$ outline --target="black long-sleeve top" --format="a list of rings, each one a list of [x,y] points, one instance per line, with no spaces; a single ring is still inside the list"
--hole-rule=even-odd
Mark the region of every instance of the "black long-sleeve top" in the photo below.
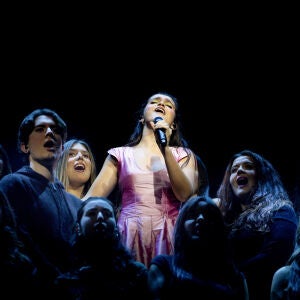
[[[0,197],[6,197],[10,203],[14,211],[16,218],[18,234],[25,246],[25,250],[41,272],[52,272],[69,270],[71,263],[71,239],[73,232],[77,211],[82,201],[75,196],[67,192],[60,181],[56,180],[52,183],[46,178],[33,170],[29,166],[25,166],[14,173],[7,175],[0,182]]]
[[[280,267],[285,265],[295,246],[295,237],[298,221],[298,217],[291,206],[284,206],[273,215],[271,220],[270,231],[266,233],[244,228],[230,232],[230,240],[233,247],[234,259],[238,267],[244,274],[247,280],[250,300],[269,299],[272,278],[275,271]]]

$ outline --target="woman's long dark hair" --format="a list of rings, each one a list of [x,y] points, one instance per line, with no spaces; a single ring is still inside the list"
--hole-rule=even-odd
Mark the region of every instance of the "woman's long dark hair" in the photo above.
[[[200,295],[205,299],[237,299],[245,299],[247,292],[244,275],[238,269],[233,261],[232,253],[228,243],[226,227],[223,219],[223,215],[213,200],[207,195],[197,196],[191,198],[185,203],[181,210],[177,219],[174,231],[174,253],[172,257],[172,262],[171,269],[174,276],[174,283],[176,286],[181,284],[189,286],[197,286]],[[194,240],[186,230],[185,225],[186,220],[194,219],[198,219],[201,212],[203,219],[196,225],[203,226],[198,238]],[[215,295],[210,295],[212,291]]]
[[[190,158],[191,154],[192,153],[186,149],[189,148],[188,142],[184,139],[181,132],[181,128],[180,115],[178,110],[179,106],[177,98],[170,94],[165,92],[157,92],[159,93],[154,93],[156,94],[166,96],[171,98],[175,104],[175,110],[174,129],[170,138],[169,145],[169,146],[178,147],[183,147],[188,155],[188,159],[186,163],[184,164],[187,164]],[[137,116],[138,120],[135,128],[134,131],[130,137],[128,142],[125,146],[133,146],[137,145],[140,141],[142,137],[143,129],[144,124],[140,121],[143,117],[144,110],[146,105],[147,105],[149,98],[147,100],[143,102],[139,110],[138,109]]]
[[[220,198],[220,208],[224,215],[227,224],[234,224],[235,227],[241,227],[246,226],[261,231],[269,231],[269,222],[275,210],[277,210],[285,205],[293,205],[277,171],[274,168],[270,162],[260,155],[250,150],[244,150],[234,155],[233,155],[228,164],[221,184],[217,192],[217,197]],[[242,213],[239,199],[234,194],[230,182],[231,168],[235,159],[241,156],[248,156],[253,160],[256,173],[257,186],[251,195],[251,207]]]
[[[210,197],[206,195],[202,196],[194,196],[187,201],[182,208],[177,219],[174,230],[174,263],[175,271],[178,277],[184,277],[189,273],[196,275],[203,274],[208,277],[212,276],[216,278],[225,270],[226,272],[231,269],[232,261],[228,251],[226,230],[222,214],[217,206]],[[207,230],[209,230],[205,238],[198,242],[198,244],[194,244],[185,229],[185,222],[191,213],[197,209],[199,202],[203,202],[203,209],[206,213]]]

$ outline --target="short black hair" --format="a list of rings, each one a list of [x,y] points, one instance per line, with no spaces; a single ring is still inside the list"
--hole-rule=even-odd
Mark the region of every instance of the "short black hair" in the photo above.
[[[55,122],[58,129],[57,133],[58,132],[61,136],[64,144],[67,138],[67,126],[64,120],[54,111],[50,109],[46,108],[40,108],[42,109],[37,109],[33,111],[23,119],[19,128],[18,135],[18,150],[20,151],[22,143],[23,144],[27,145],[29,138],[29,136],[33,130],[35,126],[35,119],[40,116],[44,115],[52,117]]]

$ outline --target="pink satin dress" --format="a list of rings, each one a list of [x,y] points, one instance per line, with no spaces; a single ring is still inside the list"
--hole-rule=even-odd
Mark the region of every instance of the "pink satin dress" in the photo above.
[[[118,219],[118,224],[124,244],[130,249],[137,260],[143,263],[148,267],[153,257],[159,254],[171,254],[173,250],[172,234],[173,236],[174,225],[180,209],[181,202],[176,199],[173,193],[166,168],[163,168],[155,172],[150,170],[140,168],[137,164],[134,156],[132,147],[117,147],[109,150],[108,153],[115,157],[118,161],[119,180],[118,184],[121,192],[121,210]],[[178,148],[172,147],[172,152],[177,162],[188,155],[181,147]]]

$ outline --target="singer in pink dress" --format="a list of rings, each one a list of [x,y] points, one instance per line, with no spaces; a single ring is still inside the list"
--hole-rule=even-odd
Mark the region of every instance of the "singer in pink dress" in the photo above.
[[[166,93],[157,93],[150,97],[141,108],[137,125],[127,144],[124,146],[108,149],[108,155],[98,175],[83,200],[91,196],[99,196],[108,197],[117,186],[120,192],[121,207],[118,219],[118,225],[125,245],[130,249],[137,260],[143,263],[148,267],[153,257],[159,254],[171,254],[173,250],[172,238],[175,222],[182,204],[199,190],[198,169],[195,155],[181,134],[177,111],[178,103],[176,98]],[[166,138],[166,143],[160,139]]]

